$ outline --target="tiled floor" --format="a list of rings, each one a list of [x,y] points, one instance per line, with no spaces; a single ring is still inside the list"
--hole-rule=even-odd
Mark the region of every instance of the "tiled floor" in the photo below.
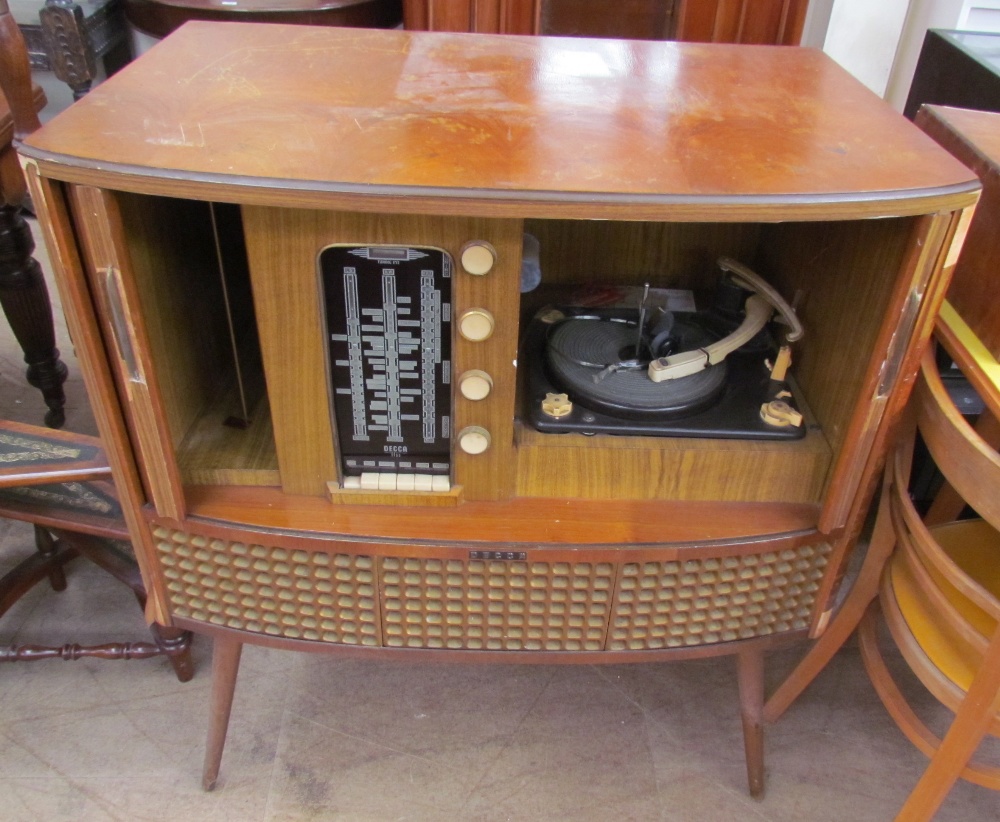
[[[767,736],[768,786],[761,802],[747,796],[733,660],[727,658],[661,665],[615,666],[486,666],[345,660],[246,648],[219,788],[211,795],[200,791],[200,775],[209,688],[209,645],[197,639],[195,680],[180,685],[163,659],[127,662],[49,661],[0,667],[0,821],[77,820],[234,820],[330,820],[386,822],[390,820],[696,820],[700,822],[739,820],[879,822],[892,819],[926,762],[897,730],[869,685],[855,649],[847,647]],[[0,642],[93,642],[146,639],[142,617],[129,592],[99,571],[78,561],[70,567],[70,589],[57,595],[40,586],[0,620]],[[0,330],[0,415],[38,422],[44,411],[35,391],[24,385],[19,353],[4,325]],[[983,822],[1000,818],[1000,794],[963,783],[956,786],[937,818],[943,822]],[[34,549],[28,527],[0,520],[0,566],[7,567]],[[64,332],[60,332],[71,370],[68,428],[88,432],[94,430]],[[775,655],[769,676],[773,684],[799,652]]]

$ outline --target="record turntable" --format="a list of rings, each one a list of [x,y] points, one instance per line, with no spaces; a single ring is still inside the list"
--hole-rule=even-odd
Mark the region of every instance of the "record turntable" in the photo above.
[[[525,359],[529,363],[530,423],[542,432],[757,439],[797,439],[806,435],[796,388],[788,373],[791,357],[790,344],[802,338],[803,329],[791,306],[761,277],[734,259],[720,258],[721,275],[710,309],[689,312],[651,305],[647,284],[637,307],[550,306],[539,311],[529,324],[525,340]]]

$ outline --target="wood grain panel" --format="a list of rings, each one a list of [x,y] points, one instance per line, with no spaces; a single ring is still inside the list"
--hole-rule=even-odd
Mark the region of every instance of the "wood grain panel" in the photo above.
[[[326,343],[323,337],[316,258],[322,248],[335,243],[426,245],[445,249],[456,262],[453,284],[452,314],[455,318],[468,308],[487,308],[498,321],[492,338],[475,344],[454,334],[452,372],[457,375],[468,369],[482,369],[494,378],[494,390],[487,399],[474,403],[457,396],[453,401],[453,432],[472,424],[488,429],[493,442],[486,454],[470,455],[454,449],[452,481],[462,486],[467,499],[507,498],[513,489],[513,425],[522,233],[521,222],[247,208],[245,214],[256,305],[261,321],[261,337],[283,486],[289,493],[326,493],[326,482],[338,479],[335,440],[327,382]],[[466,274],[457,263],[464,243],[483,239],[497,250],[497,264],[489,274],[479,277]]]
[[[224,356],[227,340],[224,302],[217,267],[207,204],[193,201],[117,194],[123,227],[122,237],[126,245],[154,366],[174,447],[178,446],[219,387],[220,375],[228,373]]]
[[[793,303],[807,333],[793,348],[793,370],[835,454],[840,452],[866,376],[878,354],[875,347],[913,229],[911,219],[785,225],[765,227],[760,248],[760,270]]]
[[[639,285],[649,281],[654,287],[704,290],[711,287],[719,273],[716,263],[719,256],[726,255],[738,260],[750,261],[755,257],[760,230],[756,224],[694,223],[651,223],[645,222],[528,220],[524,230],[540,239],[542,278],[546,284],[586,283]]]
[[[818,503],[821,499],[832,460],[830,449],[819,429],[810,430],[804,440],[789,442],[760,442],[691,438],[587,436],[574,434],[546,435],[524,427],[518,429],[518,495],[526,497],[558,497],[600,500],[654,500]]]
[[[224,392],[196,419],[178,449],[178,461],[185,485],[218,484],[279,486],[281,481],[274,440],[274,434],[267,398],[262,398],[252,411],[249,425],[244,428],[227,424],[232,401]]]
[[[328,482],[337,477],[334,438],[326,387],[326,371],[316,257],[321,248],[319,214],[277,209],[244,208],[243,215],[253,292],[282,486],[287,493],[322,495]]]
[[[679,0],[676,36],[677,40],[720,43],[799,45],[809,0]]]
[[[70,193],[89,282],[100,312],[105,338],[115,355],[114,366],[122,392],[127,399],[126,411],[151,499],[158,512],[165,516],[183,517],[184,504],[180,478],[167,421],[167,414],[157,380],[156,363],[147,330],[136,275],[142,269],[133,267],[123,232],[123,224],[118,202],[112,193],[98,189],[75,187]]]
[[[59,184],[39,177],[37,167],[28,161],[24,166],[25,177],[41,227],[64,309],[67,326],[72,339],[95,419],[113,474],[117,494],[122,503],[122,514],[128,526],[147,594],[146,617],[163,625],[171,625],[161,568],[156,561],[151,539],[139,512],[146,501],[146,493],[141,479],[104,341],[87,280],[76,237],[70,230],[72,223],[64,190]]]
[[[550,498],[519,498],[495,501],[467,501],[455,507],[429,507],[333,505],[319,497],[286,495],[274,488],[205,486],[189,491],[190,512],[207,528],[212,520],[220,534],[232,523],[270,529],[275,540],[288,547],[336,538],[355,542],[356,548],[344,544],[343,549],[384,555],[427,556],[428,547],[443,557],[466,557],[471,549],[496,549],[498,545],[521,543],[525,549],[538,550],[555,560],[573,560],[586,547],[588,561],[642,561],[646,559],[664,561],[686,556],[713,556],[724,543],[728,554],[759,551],[761,538],[773,538],[776,543],[799,543],[814,537],[819,505],[802,503],[681,502],[669,500],[623,500],[603,506],[586,499]]]
[[[538,19],[540,0],[403,0],[404,26],[409,30],[517,34],[539,34]]]

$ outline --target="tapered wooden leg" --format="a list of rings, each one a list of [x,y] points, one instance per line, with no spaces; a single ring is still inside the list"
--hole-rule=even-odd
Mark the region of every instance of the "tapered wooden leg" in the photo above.
[[[763,719],[765,723],[775,723],[824,668],[856,629],[868,606],[877,595],[882,570],[895,545],[888,500],[888,484],[886,483],[880,500],[878,513],[867,553],[857,578],[826,630],[812,645],[805,656],[769,698],[764,706]]]
[[[763,722],[764,676],[763,652],[754,650],[748,650],[737,654],[737,667],[741,710],[749,791],[752,797],[759,798],[764,792],[764,745]]]
[[[226,738],[243,643],[222,637],[214,639],[212,666],[212,685],[208,735],[203,772],[203,788],[207,791],[213,790],[217,781]]]

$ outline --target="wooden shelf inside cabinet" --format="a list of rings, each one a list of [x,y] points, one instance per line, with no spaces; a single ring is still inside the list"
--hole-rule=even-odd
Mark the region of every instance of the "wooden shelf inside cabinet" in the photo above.
[[[277,456],[274,448],[273,428],[266,397],[260,400],[246,424],[231,419],[232,399],[224,393],[193,423],[178,450],[178,460],[185,484],[254,485],[276,486],[280,484]]]
[[[84,361],[101,365],[88,376],[121,472],[117,477],[157,612],[218,637],[220,678],[205,783],[213,782],[241,642],[330,651],[484,652],[518,661],[634,661],[729,653],[739,655],[752,790],[763,784],[758,713],[764,650],[821,629],[949,279],[946,262],[964,212],[977,202],[976,176],[818,51],[793,48],[192,22],[178,30],[26,140],[20,150]],[[754,361],[747,382],[800,397],[805,436],[784,441],[691,437],[544,433],[532,427],[530,365],[548,361],[527,348],[535,305],[578,288],[691,293],[702,317],[701,294],[738,293],[724,321],[743,318],[748,296],[723,272],[720,257],[757,272],[774,302],[791,304],[806,334],[791,343],[791,379],[774,379],[767,338],[741,350]],[[244,431],[227,427],[219,387],[234,379],[244,362],[262,365],[264,394]],[[436,477],[450,489],[446,506],[417,505],[412,491]],[[537,297],[520,292],[536,250],[543,286]],[[354,505],[344,487],[383,488]],[[761,403],[741,408],[759,425]],[[771,322],[772,340],[788,336]]]

